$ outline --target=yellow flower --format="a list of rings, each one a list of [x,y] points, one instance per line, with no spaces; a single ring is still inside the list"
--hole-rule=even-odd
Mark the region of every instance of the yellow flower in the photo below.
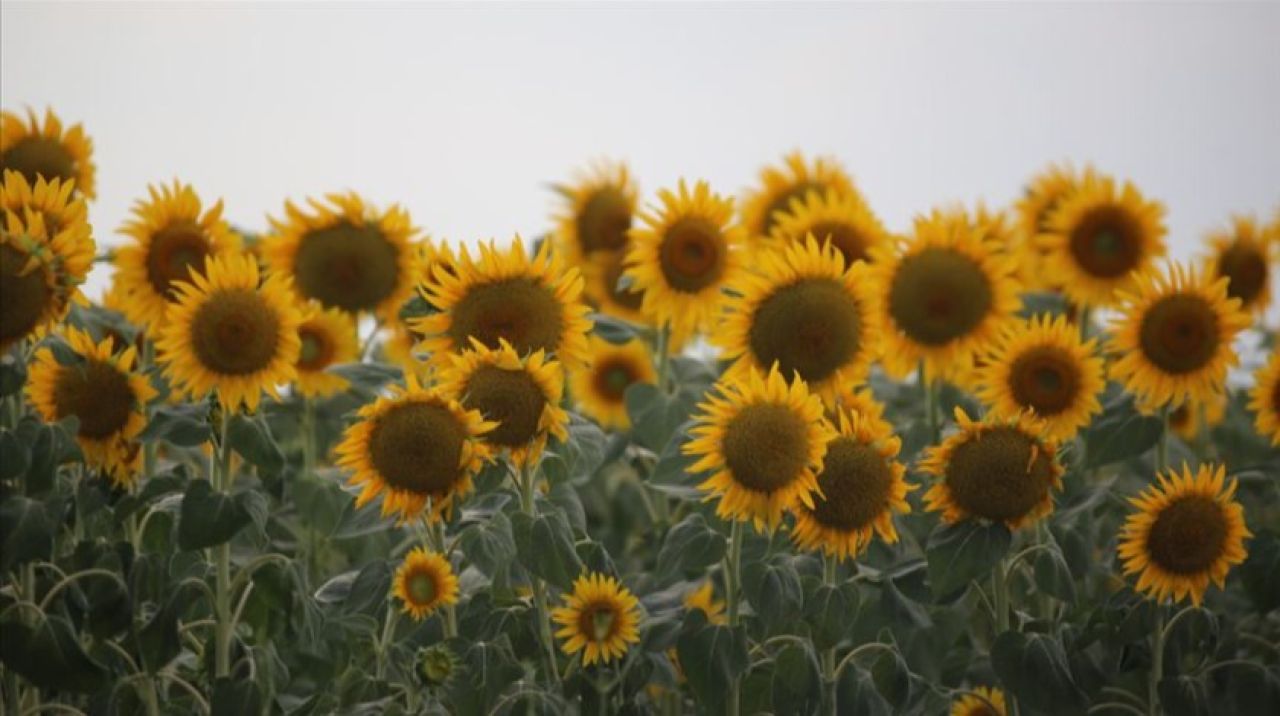
[[[421,621],[443,606],[452,605],[457,602],[459,590],[458,581],[449,562],[443,555],[418,547],[407,554],[394,575],[393,584],[394,595],[403,602],[402,610],[416,621]]]
[[[555,216],[557,226],[555,236],[562,255],[566,257],[571,265],[580,265],[598,253],[617,253],[624,250],[637,206],[637,189],[626,164],[622,162],[600,161],[576,175],[574,183],[567,185],[554,185],[555,189],[567,203]]]
[[[1043,315],[1011,327],[995,345],[978,373],[977,396],[998,415],[1014,416],[1029,410],[1044,421],[1047,436],[1059,441],[1070,440],[1102,410],[1098,397],[1106,387],[1103,359],[1096,354],[1096,340],[1082,341],[1078,327],[1060,316],[1055,319]]]
[[[814,498],[812,507],[800,503],[793,508],[796,521],[793,538],[798,548],[806,550],[821,550],[829,556],[842,559],[854,558],[869,546],[874,533],[889,544],[897,542],[898,537],[892,519],[894,513],[904,514],[911,511],[905,495],[913,488],[904,481],[905,467],[896,459],[902,442],[872,418],[864,418],[855,412],[840,412],[839,417],[839,433],[828,442],[822,470],[817,478],[821,496]]]
[[[74,182],[76,189],[88,199],[95,197],[95,167],[91,159],[93,144],[79,123],[64,130],[60,120],[50,108],[46,110],[43,128],[34,110],[27,109],[28,122],[24,123],[17,113],[6,111],[0,114],[0,169],[17,171],[33,186],[42,177],[51,182],[56,179],[65,183]]]
[[[862,386],[846,385],[837,393],[834,403],[835,411],[829,410],[827,417],[834,424],[838,422],[840,414],[847,413],[869,423],[873,432],[892,434],[894,430],[893,425],[884,418],[884,405],[877,400],[870,389]]]
[[[777,527],[784,512],[799,503],[812,508],[818,492],[817,472],[821,470],[827,446],[835,431],[823,416],[822,401],[809,392],[803,381],[795,378],[789,385],[775,366],[767,376],[753,369],[740,378],[721,378],[708,400],[700,405],[697,425],[689,431],[694,438],[684,445],[683,453],[699,458],[689,469],[690,473],[711,472],[712,476],[700,484],[700,489],[708,492],[706,499],[718,499],[717,514],[724,519],[752,521],[757,529]]]
[[[775,224],[781,220],[781,213],[790,210],[794,200],[803,200],[813,192],[824,196],[829,190],[861,201],[861,197],[849,176],[835,159],[828,157],[816,157],[810,164],[801,152],[797,151],[784,156],[782,166],[764,166],[759,173],[759,185],[744,196],[742,204],[743,225],[751,240],[772,235]]]
[[[0,208],[13,211],[23,218],[25,209],[42,215],[45,230],[48,236],[66,235],[69,242],[90,247],[86,252],[87,259],[92,260],[92,231],[88,221],[87,205],[84,198],[74,193],[74,180],[40,179],[30,183],[22,173],[5,169],[3,174],[4,182],[0,195]]]
[[[1016,204],[1019,269],[1019,277],[1029,290],[1059,290],[1062,282],[1044,270],[1044,263],[1047,252],[1037,241],[1037,236],[1050,230],[1049,219],[1062,200],[1076,190],[1083,176],[1091,176],[1096,172],[1087,166],[1082,174],[1068,163],[1060,164],[1051,164],[1033,177],[1024,189],[1023,196]]]
[[[443,395],[435,389],[421,387],[413,375],[407,374],[407,388],[396,388],[393,396],[380,398],[360,409],[357,422],[347,428],[340,443],[335,449],[338,466],[353,471],[348,484],[361,489],[355,503],[358,509],[382,494],[381,514],[385,516],[396,514],[401,522],[416,518],[428,507],[427,521],[435,521],[449,514],[454,503],[472,491],[472,478],[489,456],[489,450],[479,437],[495,426],[485,421],[478,411],[464,409],[458,402]]]
[[[202,213],[202,203],[192,187],[175,180],[172,186],[148,186],[149,199],[136,202],[132,209],[133,218],[121,227],[120,232],[133,240],[116,249],[114,261],[116,271],[113,287],[121,299],[122,310],[130,321],[149,330],[158,329],[170,304],[176,299],[178,284],[190,281],[192,272],[203,270],[207,258],[237,254],[241,243],[222,217],[222,201],[217,202]]]
[[[598,661],[603,664],[623,658],[630,645],[639,642],[638,628],[640,617],[638,600],[612,577],[597,573],[587,573],[575,580],[573,592],[565,596],[565,606],[552,610],[552,620],[561,626],[555,637],[566,640],[561,647],[564,653],[571,656],[581,651],[583,666],[589,666]]]
[[[973,689],[971,693],[966,693],[954,701],[951,707],[950,716],[1006,716],[1007,712],[1004,693],[1000,689],[978,686]]]
[[[316,305],[309,305],[306,310],[298,327],[300,346],[296,367],[297,373],[296,385],[299,393],[309,398],[330,396],[345,389],[349,382],[342,377],[326,371],[330,367],[359,360],[357,326],[351,315],[337,309],[324,309]]]
[[[250,255],[233,254],[206,258],[203,271],[192,273],[192,282],[178,282],[177,292],[156,337],[158,360],[177,389],[198,400],[213,390],[222,405],[233,411],[243,403],[250,412],[257,409],[263,391],[278,398],[277,386],[294,380],[301,345],[298,329],[301,317],[289,291],[287,279],[271,275],[261,282],[258,265]]]
[[[1254,314],[1264,313],[1270,305],[1271,293],[1271,271],[1275,262],[1271,244],[1264,228],[1260,228],[1255,218],[1246,216],[1233,216],[1229,230],[1214,230],[1208,238],[1212,253],[1206,262],[1209,276],[1228,278],[1227,297],[1240,299],[1243,309]]]
[[[1266,365],[1259,369],[1255,376],[1255,383],[1249,394],[1251,399],[1247,407],[1256,414],[1256,428],[1259,434],[1270,439],[1272,445],[1280,445],[1280,348],[1272,354]]]
[[[627,266],[625,262],[630,243],[623,250],[614,252],[597,252],[589,259],[585,260],[581,267],[585,281],[584,295],[587,302],[599,312],[641,325],[651,325],[652,321],[642,311],[644,294],[620,283]]]
[[[767,247],[779,247],[789,242],[804,242],[810,234],[823,244],[829,242],[841,255],[848,266],[857,261],[870,261],[873,249],[891,244],[892,238],[864,201],[856,194],[829,188],[822,192],[812,191],[791,201],[790,205],[774,213]]]
[[[1129,501],[1137,510],[1129,515],[1121,531],[1118,551],[1125,575],[1139,574],[1136,590],[1160,601],[1171,598],[1177,603],[1189,597],[1196,606],[1200,606],[1210,581],[1222,587],[1231,566],[1243,562],[1246,556],[1243,540],[1251,535],[1245,524],[1242,506],[1234,499],[1237,481],[1226,482],[1224,466],[1201,465],[1195,475],[1185,463],[1180,475],[1175,468],[1158,477],[1157,482]]]
[[[705,615],[709,624],[720,625],[727,624],[727,618],[724,614],[725,604],[722,600],[715,600],[714,587],[711,580],[706,580],[686,594],[683,600],[684,607],[688,610],[699,610]]]
[[[730,297],[726,300],[724,317],[711,340],[722,348],[722,359],[736,359],[729,374],[737,376],[750,369],[765,371],[776,364],[783,375],[796,374],[807,383],[810,390],[832,400],[839,386],[863,383],[879,350],[881,331],[879,317],[875,309],[874,288],[867,282],[865,263],[856,263],[847,268],[840,253],[829,243],[820,246],[811,234],[806,241],[784,243],[779,249],[758,253],[754,273],[742,272],[730,286]]]
[[[135,370],[136,351],[131,345],[116,353],[110,336],[96,344],[88,333],[68,326],[62,334],[80,361],[69,365],[60,364],[50,348],[42,348],[36,352],[30,370],[26,391],[28,399],[45,422],[55,422],[74,415],[79,421],[77,439],[89,467],[102,471],[117,486],[128,487],[135,478],[141,455],[136,439],[146,425],[145,405],[157,395],[144,374]]]
[[[657,377],[649,347],[641,340],[633,339],[624,344],[616,345],[593,335],[590,345],[592,359],[588,366],[576,368],[570,371],[570,387],[574,398],[584,413],[606,428],[619,431],[629,429],[630,424],[625,402],[626,389],[636,383],[656,383]]]
[[[1028,414],[984,422],[971,420],[958,406],[954,414],[960,429],[938,446],[930,447],[918,469],[939,478],[924,496],[928,511],[942,512],[944,522],[953,523],[974,517],[1005,524],[1011,529],[1017,529],[1051,513],[1053,506],[1052,490],[1062,488],[1061,477],[1064,471],[1057,458],[1057,442],[1042,437],[1044,423]]]
[[[1206,401],[1223,389],[1228,368],[1239,362],[1231,344],[1236,334],[1250,324],[1249,315],[1240,310],[1240,300],[1227,298],[1227,278],[1212,279],[1172,262],[1167,274],[1151,273],[1138,277],[1134,293],[1122,293],[1120,311],[1113,321],[1109,351],[1117,357],[1110,367],[1110,377],[1120,382],[1137,397],[1140,409],[1152,410],[1190,400]]]
[[[417,252],[411,244],[416,231],[406,211],[397,204],[378,212],[356,193],[326,195],[326,202],[308,198],[311,214],[291,202],[285,202],[285,220],[269,219],[273,234],[264,240],[263,254],[273,272],[292,277],[295,289],[302,298],[315,300],[327,307],[337,308],[352,313],[371,312],[389,320],[411,294],[418,276]]]
[[[452,357],[452,365],[441,377],[441,392],[457,400],[468,410],[474,410],[497,425],[481,438],[495,453],[507,449],[515,466],[535,465],[544,450],[549,435],[566,441],[568,414],[560,406],[564,385],[563,369],[560,363],[548,358],[542,349],[522,357],[502,338],[497,349],[490,349],[473,338],[473,349]]]

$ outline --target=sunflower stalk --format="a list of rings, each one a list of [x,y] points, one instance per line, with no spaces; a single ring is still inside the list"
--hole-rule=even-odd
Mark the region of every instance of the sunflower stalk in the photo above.
[[[303,467],[302,480],[315,481],[316,449],[316,437],[315,406],[313,400],[306,397],[303,401],[302,423],[300,429],[302,439]],[[318,553],[320,545],[320,532],[310,523],[305,526],[306,537],[307,573],[312,578],[320,576]]]
[[[444,556],[448,560],[448,548],[445,531],[445,526],[442,519],[437,519],[430,527],[429,533],[431,540],[431,549]],[[443,631],[446,639],[451,639],[458,636],[457,618],[455,604],[445,604],[444,609]]]
[[[1159,701],[1158,687],[1163,673],[1163,664],[1164,648],[1168,633],[1165,627],[1164,605],[1156,601],[1152,637],[1152,663],[1148,679],[1148,713],[1152,716],[1158,716],[1161,712]]]
[[[657,355],[657,366],[658,386],[664,393],[668,392],[668,374],[670,370],[670,350],[671,328],[670,322],[666,321],[657,333],[655,351]]]
[[[832,716],[838,713],[838,703],[837,696],[838,690],[836,674],[836,647],[833,645],[822,653],[822,661],[823,679],[827,687],[826,702],[826,713]],[[824,555],[823,562],[823,580],[825,585],[834,587],[837,582],[838,563],[835,557],[828,555]]]
[[[926,374],[925,363],[921,361],[918,368],[918,378],[923,394],[923,400],[925,416],[931,443],[936,444],[941,440],[941,422],[939,412],[939,381],[928,378]]]
[[[554,642],[551,631],[550,616],[545,585],[542,579],[535,575],[530,574],[534,599],[535,618],[538,622],[538,629],[547,660],[546,669],[548,677],[558,685],[559,677]],[[538,470],[536,466],[524,465],[518,470],[519,490],[522,511],[531,518],[536,516],[535,491]]]
[[[215,675],[220,678],[230,675],[230,645],[233,629],[230,601],[231,580],[230,569],[230,539],[214,548],[216,564],[215,591]],[[229,417],[224,411],[218,418],[219,440],[215,451],[213,468],[214,486],[219,492],[229,493],[231,488],[231,448],[229,442]]]
[[[724,571],[727,616],[729,627],[736,629],[740,624],[740,615],[741,555],[745,532],[742,521],[734,519],[731,525],[729,547],[725,558]],[[735,675],[728,696],[727,716],[737,716],[740,712],[741,678]]]

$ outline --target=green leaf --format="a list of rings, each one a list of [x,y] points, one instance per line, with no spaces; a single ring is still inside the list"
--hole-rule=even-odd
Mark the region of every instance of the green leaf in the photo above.
[[[403,373],[400,368],[393,365],[380,363],[348,363],[329,367],[326,371],[344,377],[353,387],[366,392],[373,392],[379,390],[387,383],[401,379]]]
[[[211,712],[212,716],[244,716],[261,713],[263,697],[257,683],[249,679],[229,678],[217,679],[214,685],[210,700]]]
[[[859,598],[856,585],[850,581],[839,585],[817,584],[812,593],[806,600],[804,611],[807,622],[810,626],[811,636],[817,648],[824,649],[833,647],[850,634],[859,605]]]
[[[701,707],[700,712],[707,713],[718,711],[734,679],[745,671],[749,665],[746,634],[742,627],[709,624],[701,610],[691,610],[686,617],[685,628],[677,643],[677,653],[689,684]]]
[[[708,525],[704,516],[699,513],[692,513],[669,530],[657,557],[657,570],[666,577],[687,576],[702,572],[722,559],[725,553],[727,544],[725,537]]]
[[[66,463],[82,459],[75,435],[78,430],[78,420],[72,417],[58,424],[38,424],[31,429],[29,461],[25,482],[27,495],[39,495],[49,492],[53,487],[59,467]]]
[[[208,408],[203,402],[194,404],[166,405],[157,407],[138,439],[144,443],[158,441],[166,442],[177,447],[194,447],[199,446],[211,440],[212,435],[208,418]]]
[[[698,460],[694,457],[683,454],[682,449],[688,438],[683,427],[675,439],[670,441],[661,452],[646,481],[652,487],[674,497],[689,500],[699,500],[705,493],[697,486],[704,480],[703,476],[690,472],[689,468]]]
[[[231,417],[231,421],[228,427],[228,441],[232,448],[248,462],[267,475],[277,475],[283,470],[285,462],[284,456],[280,448],[276,443],[266,423],[261,414],[250,416],[238,413]]]
[[[1202,680],[1186,676],[1176,676],[1161,679],[1158,685],[1160,707],[1167,716],[1210,716],[1213,712],[1208,692]]]
[[[625,401],[632,428],[632,435],[635,442],[657,453],[661,453],[681,424],[688,420],[694,403],[685,393],[668,394],[650,383],[637,383],[628,387],[625,393]]]
[[[786,646],[774,654],[772,668],[768,669],[771,674],[772,705],[776,714],[811,714],[819,712],[823,692],[818,662],[812,650],[807,643],[802,647],[794,642],[788,642]]]
[[[766,624],[777,626],[794,623],[795,615],[800,612],[804,600],[799,577],[789,556],[780,555],[767,562],[757,561],[748,563],[743,571],[743,590],[754,610]]]
[[[592,329],[594,333],[610,343],[619,345],[624,344],[637,337],[637,326],[625,320],[604,313],[592,313],[591,318],[594,324]]]
[[[841,674],[837,689],[837,713],[846,714],[856,714],[860,716],[891,716],[895,712],[877,689],[871,676],[863,669],[856,667],[847,667]]]
[[[218,545],[228,541],[241,529],[253,521],[255,512],[260,514],[266,510],[264,498],[254,491],[235,496],[216,492],[208,481],[198,480],[188,486],[182,501],[178,526],[178,543],[182,550],[193,550]]]
[[[1142,415],[1135,409],[1132,396],[1123,395],[1108,402],[1102,415],[1098,417],[1084,433],[1084,439],[1087,447],[1086,464],[1088,468],[1096,468],[1141,455],[1156,445],[1164,428],[1163,422],[1159,417]]]
[[[6,667],[21,675],[39,687],[63,693],[92,693],[106,687],[110,675],[104,667],[85,653],[71,624],[60,615],[46,615],[32,626],[20,621],[23,616],[19,610],[13,610],[0,627],[0,659]]]
[[[943,599],[965,588],[972,580],[984,578],[1007,553],[1011,543],[1011,534],[1007,527],[1000,523],[983,523],[978,520],[969,519],[952,525],[941,525],[930,534],[926,554],[931,591],[937,599]]]
[[[0,553],[0,572],[7,572],[15,567],[34,560],[50,560],[53,550],[53,537],[57,530],[44,504],[20,495],[11,495],[0,503],[0,545],[4,546]]]
[[[1076,601],[1076,590],[1075,579],[1059,547],[1054,541],[1049,548],[1038,550],[1033,562],[1033,572],[1036,588],[1071,605]]]
[[[913,680],[911,672],[903,658],[896,649],[891,651],[879,650],[870,670],[875,687],[898,712],[904,712],[912,697],[913,689]]]
[[[385,560],[376,560],[364,566],[355,577],[343,602],[344,612],[374,615],[386,601],[389,587],[392,577],[392,571],[389,563]]]
[[[500,569],[504,568],[516,555],[516,546],[511,522],[501,510],[491,513],[474,523],[465,527],[459,537],[461,546],[469,561],[487,575],[491,576]]]
[[[596,424],[583,418],[575,413],[571,413],[568,428],[568,440],[564,442],[556,441],[552,444],[542,466],[550,480],[554,483],[569,481],[584,483],[591,479],[604,461],[608,438]]]
[[[30,464],[30,459],[27,447],[13,431],[7,430],[0,430],[0,480],[10,480],[25,474]]]
[[[1261,530],[1249,544],[1248,557],[1239,569],[1245,591],[1259,612],[1266,613],[1280,606],[1280,535],[1270,530]]]
[[[179,630],[178,620],[191,603],[202,596],[203,592],[192,585],[176,588],[162,606],[144,625],[137,629],[135,637],[143,668],[149,673],[154,674],[172,661],[181,651],[182,645]],[[214,605],[207,605],[211,610]]]
[[[522,512],[514,514],[511,519],[520,564],[534,574],[563,590],[571,591],[573,582],[582,571],[582,565],[576,552],[572,530],[562,513],[555,511],[531,517]]]
[[[1087,700],[1073,679],[1062,644],[1055,638],[1042,634],[1024,634],[1013,630],[998,635],[991,649],[992,666],[1007,689],[1013,693],[1020,703],[1025,703],[1027,707],[1055,715],[1069,716],[1083,713],[1087,706]]]
[[[26,383],[27,375],[25,362],[19,359],[14,351],[0,356],[0,397],[9,396],[21,390]]]

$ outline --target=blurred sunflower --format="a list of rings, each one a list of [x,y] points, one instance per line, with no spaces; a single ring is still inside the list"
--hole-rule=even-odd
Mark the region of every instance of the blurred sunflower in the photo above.
[[[641,325],[648,325],[652,323],[645,315],[642,310],[644,294],[620,283],[626,268],[626,250],[617,252],[599,252],[582,264],[582,270],[585,281],[584,296],[587,302],[599,312]]]
[[[425,382],[429,379],[435,366],[425,361],[417,351],[417,346],[426,337],[412,326],[417,317],[405,315],[404,311],[397,311],[388,324],[385,337],[381,345],[386,360],[398,366],[406,373],[412,372]],[[422,281],[428,281],[439,271],[450,276],[456,275],[456,258],[448,243],[426,237],[416,243],[419,270]]]
[[[574,583],[573,592],[565,596],[565,606],[553,609],[551,619],[561,627],[555,637],[566,640],[561,647],[564,653],[571,656],[581,651],[583,666],[589,666],[598,661],[603,664],[623,658],[630,645],[639,642],[638,626],[640,619],[638,599],[612,577],[597,573],[581,575]]]
[[[419,347],[440,367],[448,365],[448,355],[468,350],[474,340],[493,350],[505,339],[520,356],[542,350],[567,365],[580,365],[588,359],[586,334],[590,331],[589,309],[581,299],[583,281],[576,268],[566,268],[546,241],[531,259],[518,235],[509,248],[500,250],[492,241],[479,246],[479,254],[474,260],[466,246],[461,247],[453,272],[438,269],[421,289],[424,298],[440,312],[409,320],[410,327],[425,336]]]
[[[1223,421],[1229,400],[1228,394],[1224,392],[1213,395],[1208,401],[1203,403],[1190,401],[1182,403],[1170,411],[1168,419],[1170,429],[1186,442],[1191,443],[1199,439],[1201,431],[1214,427]]]
[[[836,395],[834,403],[835,410],[828,410],[827,417],[834,425],[838,420],[841,413],[855,414],[862,420],[870,423],[873,431],[878,433],[882,432],[892,434],[894,430],[892,425],[884,418],[885,406],[875,398],[870,388],[862,386],[844,385]]]
[[[759,173],[759,185],[744,195],[742,203],[742,223],[751,241],[771,235],[782,213],[791,210],[793,200],[803,200],[814,191],[821,196],[830,191],[861,201],[861,196],[850,177],[835,159],[828,157],[817,157],[810,163],[800,151],[785,155],[781,166],[764,166]]]
[[[818,491],[817,472],[821,470],[827,446],[835,432],[824,416],[820,397],[809,392],[803,380],[795,379],[789,385],[775,366],[767,375],[753,369],[742,377],[723,377],[705,403],[700,404],[697,425],[689,430],[692,439],[682,447],[684,454],[699,458],[689,469],[689,473],[712,472],[712,476],[699,485],[709,500],[719,498],[716,511],[721,518],[753,522],[757,529],[777,527],[784,512],[799,503],[812,508]]]
[[[116,270],[113,287],[121,299],[121,308],[130,321],[150,330],[158,330],[170,305],[177,297],[179,284],[191,281],[191,273],[204,269],[207,258],[232,255],[239,252],[241,242],[222,217],[223,206],[221,200],[202,212],[202,204],[193,187],[175,180],[172,185],[148,186],[149,200],[138,200],[132,208],[133,218],[120,228],[119,232],[133,239],[116,249],[114,260]]]
[[[838,417],[839,433],[828,442],[822,470],[817,477],[820,495],[814,498],[812,507],[798,503],[793,509],[796,521],[792,536],[798,548],[806,550],[821,550],[831,558],[852,559],[868,547],[874,534],[890,544],[897,542],[898,536],[892,520],[893,514],[910,512],[905,494],[913,488],[904,481],[905,467],[896,459],[902,442],[873,419],[850,412],[841,412]]]
[[[780,247],[790,242],[803,243],[810,234],[821,243],[829,242],[842,256],[846,265],[850,266],[859,261],[869,261],[874,248],[890,245],[892,240],[885,228],[863,200],[855,194],[829,188],[822,192],[814,191],[794,200],[786,207],[774,213],[767,247]]]
[[[966,693],[955,700],[951,705],[950,716],[1007,716],[1005,694],[998,688],[978,686],[972,689],[972,693]]]
[[[1253,217],[1233,216],[1230,229],[1213,231],[1208,238],[1212,253],[1207,260],[1209,276],[1228,278],[1227,297],[1239,299],[1244,309],[1252,314],[1263,314],[1270,305],[1271,291],[1271,272],[1275,259],[1266,232]]]
[[[193,272],[192,282],[178,282],[176,296],[159,328],[156,344],[159,361],[176,388],[197,400],[214,391],[223,406],[234,411],[242,404],[250,411],[256,411],[264,391],[276,398],[278,385],[294,380],[301,344],[298,329],[301,319],[285,278],[271,275],[261,282],[258,265],[250,255],[229,254],[218,257],[206,257],[202,272]]]
[[[95,168],[91,157],[93,149],[92,140],[85,134],[81,125],[77,123],[64,130],[61,121],[51,109],[46,110],[43,128],[34,110],[27,109],[27,123],[16,113],[7,111],[0,113],[0,169],[17,171],[33,186],[41,177],[51,182],[56,179],[63,183],[74,182],[75,188],[88,199],[95,198]]]
[[[97,344],[89,334],[74,327],[67,327],[61,332],[77,359],[75,363],[61,364],[50,348],[41,348],[34,354],[25,394],[44,421],[53,423],[72,416],[79,420],[77,439],[89,467],[102,471],[116,486],[127,487],[134,482],[141,455],[136,439],[146,425],[145,405],[157,395],[145,375],[135,370],[136,352],[132,345],[117,352],[109,336]]]
[[[1157,484],[1148,486],[1138,497],[1128,500],[1138,510],[1130,514],[1121,530],[1118,552],[1126,575],[1139,574],[1136,590],[1160,601],[1171,598],[1177,603],[1189,597],[1196,606],[1200,606],[1210,581],[1222,587],[1230,567],[1244,561],[1246,552],[1243,541],[1251,535],[1245,524],[1243,509],[1235,498],[1237,481],[1225,482],[1225,466],[1201,465],[1194,475],[1185,463],[1180,475],[1175,468],[1157,477]]]
[[[711,339],[722,348],[722,359],[736,360],[729,373],[739,377],[749,370],[767,371],[776,364],[784,376],[799,375],[812,391],[831,401],[839,386],[863,383],[879,350],[881,335],[873,288],[866,279],[867,265],[858,262],[847,268],[841,254],[829,243],[820,246],[812,234],[805,241],[785,243],[777,250],[760,253],[755,259],[755,272],[743,272],[731,283],[723,317]]]
[[[882,359],[885,370],[895,377],[905,377],[923,361],[928,375],[944,377],[970,367],[976,351],[992,343],[1013,320],[1022,303],[1018,297],[1019,286],[1013,276],[1014,263],[1009,257],[996,254],[986,237],[952,215],[936,210],[915,220],[913,237],[898,253],[886,246],[874,252],[871,270],[884,332]]]
[[[418,547],[410,551],[397,569],[393,579],[393,593],[402,603],[402,609],[416,621],[421,621],[443,606],[456,604],[459,592],[458,581],[449,562],[443,555]]]
[[[1112,334],[1108,348],[1116,357],[1110,368],[1110,376],[1138,398],[1140,409],[1152,410],[1189,400],[1206,401],[1223,389],[1228,368],[1237,364],[1238,359],[1231,345],[1236,334],[1250,325],[1250,317],[1240,309],[1240,299],[1227,298],[1227,278],[1214,279],[1171,261],[1167,274],[1153,272],[1138,277],[1134,293],[1122,293],[1120,310],[1112,323]]]
[[[1163,215],[1164,207],[1158,202],[1147,200],[1132,183],[1126,182],[1119,188],[1112,177],[1090,174],[1081,179],[1076,189],[1060,199],[1048,220],[1048,228],[1035,239],[1046,255],[1041,271],[1060,284],[1068,297],[1082,306],[1111,306],[1117,302],[1117,292],[1132,287],[1134,275],[1144,272],[1165,252]]]
[[[979,370],[976,395],[999,416],[1014,416],[1031,409],[1044,422],[1046,436],[1059,441],[1070,440],[1102,410],[1098,397],[1106,386],[1104,362],[1096,353],[1096,340],[1082,341],[1079,328],[1062,317],[1039,316],[1011,327],[993,347],[985,363]]]
[[[284,221],[269,218],[273,234],[264,240],[263,254],[273,271],[293,278],[294,288],[301,297],[352,313],[372,312],[389,321],[411,295],[418,276],[417,252],[411,243],[417,231],[406,211],[396,204],[379,212],[352,191],[344,194],[328,194],[323,201],[308,199],[312,214],[287,201]]]
[[[941,512],[944,522],[953,523],[974,517],[1005,524],[1011,529],[1017,529],[1049,514],[1053,508],[1052,490],[1062,488],[1061,477],[1064,471],[1057,458],[1058,443],[1042,436],[1045,427],[1041,421],[1025,413],[1012,418],[974,421],[958,406],[955,413],[959,429],[940,445],[928,448],[926,456],[919,465],[920,470],[939,478],[924,496],[927,511]]]
[[[412,374],[407,374],[405,388],[397,387],[391,397],[382,397],[360,409],[357,421],[347,428],[335,452],[338,466],[353,471],[348,484],[361,489],[355,503],[358,509],[382,494],[382,516],[397,514],[400,522],[416,518],[428,507],[427,521],[432,522],[448,516],[454,503],[472,491],[472,478],[489,456],[489,449],[479,437],[496,426],[485,421],[478,411],[466,409],[434,388],[423,388]]]
[[[718,625],[727,624],[728,620],[724,613],[725,607],[725,601],[715,599],[714,586],[711,580],[705,580],[697,587],[689,591],[683,598],[683,605],[687,611],[697,610],[702,612],[710,624]]]
[[[625,401],[626,389],[636,383],[655,383],[657,378],[650,349],[644,341],[633,339],[624,344],[618,345],[594,336],[590,340],[591,363],[587,366],[577,367],[570,371],[570,388],[574,399],[585,414],[607,429],[622,431],[629,429],[630,424]]]
[[[492,350],[473,338],[472,350],[453,356],[451,367],[443,373],[440,388],[444,394],[461,402],[464,408],[476,411],[497,426],[479,438],[495,452],[509,450],[512,463],[519,467],[537,463],[550,435],[562,441],[567,440],[568,414],[560,406],[564,385],[563,367],[540,350],[522,357],[503,339],[499,339],[499,347]]]
[[[1280,445],[1280,349],[1276,349],[1273,353],[1266,365],[1259,369],[1255,375],[1254,385],[1249,394],[1250,398],[1248,408],[1256,414],[1255,424],[1259,434],[1270,439],[1272,445]]]
[[[627,165],[623,162],[601,161],[576,174],[573,184],[552,186],[567,204],[554,216],[557,226],[555,236],[561,252],[571,265],[580,265],[600,253],[619,253],[624,249],[636,210],[638,193]]]
[[[83,300],[78,287],[83,284],[93,263],[95,246],[84,221],[74,221],[54,233],[46,227],[44,211],[37,205],[4,209],[4,222],[0,226],[0,351],[6,350],[16,342],[41,333],[63,318],[73,300]],[[25,179],[10,171],[6,176],[6,186],[11,187]]]
[[[740,268],[740,252],[743,234],[741,227],[733,224],[733,201],[713,193],[705,181],[696,182],[691,192],[685,181],[681,179],[676,192],[664,189],[658,194],[661,203],[640,214],[645,227],[633,229],[631,235],[633,245],[626,259],[627,268],[624,275],[631,279],[633,291],[643,293],[641,309],[656,325],[670,324],[673,334],[681,341],[712,324],[722,300],[722,290],[733,280]]]
[[[1018,239],[1019,277],[1028,289],[1039,290],[1059,289],[1061,284],[1042,269],[1047,252],[1038,242],[1037,236],[1050,230],[1049,218],[1062,200],[1076,189],[1080,182],[1081,173],[1068,163],[1058,164],[1054,162],[1032,177],[1024,189],[1022,198],[1015,203],[1016,228]],[[1092,175],[1093,169],[1086,167],[1083,174]]]
[[[44,227],[48,236],[67,235],[66,241],[77,245],[92,246],[91,227],[88,221],[87,206],[85,200],[74,192],[74,180],[47,179],[42,178],[30,183],[20,172],[5,170],[3,174],[3,187],[0,191],[0,208],[14,211],[21,217],[26,209],[41,214]]]
[[[296,386],[299,393],[307,398],[327,397],[343,390],[349,385],[345,378],[327,371],[331,366],[357,361],[359,349],[356,323],[350,314],[337,309],[324,309],[317,305],[310,305],[305,310],[298,328],[300,346],[296,367],[297,373]]]

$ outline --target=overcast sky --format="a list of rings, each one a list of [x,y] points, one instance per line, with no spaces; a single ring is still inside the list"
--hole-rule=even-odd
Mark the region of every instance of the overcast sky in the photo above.
[[[1280,4],[866,5],[302,5],[28,4],[6,0],[0,7],[0,98],[5,109],[53,106],[66,120],[82,122],[95,141],[100,196],[90,211],[99,242],[118,242],[115,230],[147,183],[181,177],[207,199],[223,197],[233,223],[255,229],[288,198],[350,188],[379,203],[402,202],[431,234],[466,240],[543,232],[554,200],[547,186],[597,155],[630,160],[646,196],[682,176],[708,179],[720,191],[736,193],[752,181],[759,166],[794,148],[840,157],[888,225],[902,229],[913,214],[945,200],[1009,202],[1027,177],[1050,160],[1092,161],[1166,202],[1175,256],[1190,256],[1204,231],[1236,211],[1274,212],[1280,199]]]

